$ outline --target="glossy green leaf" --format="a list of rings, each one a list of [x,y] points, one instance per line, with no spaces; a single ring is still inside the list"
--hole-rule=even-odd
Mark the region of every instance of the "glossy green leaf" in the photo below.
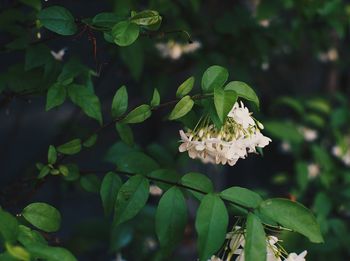
[[[117,196],[119,190],[122,185],[122,181],[118,175],[116,173],[112,172],[108,172],[104,177],[101,185],[100,192],[100,196],[103,204],[104,210],[106,215],[110,215],[114,209],[115,203]]]
[[[191,111],[192,108],[194,104],[194,102],[191,97],[187,95],[188,96],[185,96],[176,104],[174,108],[171,112],[169,118],[169,120],[174,120],[180,118],[184,116]]]
[[[186,174],[181,178],[181,184],[194,189],[197,189],[205,193],[209,193],[214,191],[214,187],[211,180],[206,176],[200,173],[195,172],[191,172]],[[189,189],[189,193],[190,192],[198,199],[202,199],[204,195],[203,193],[197,192],[194,191]]]
[[[117,160],[117,168],[119,171],[138,174],[147,175],[151,172],[159,168],[159,167],[158,163],[154,161],[154,159],[143,153],[138,151],[132,151],[119,156]]]
[[[60,226],[61,220],[61,216],[58,210],[52,206],[48,204],[39,202],[35,203],[33,203],[24,208],[22,212],[22,216],[30,223],[34,226],[46,232],[54,232],[58,230]]]
[[[170,252],[182,239],[187,221],[187,208],[185,199],[180,189],[174,186],[164,193],[164,194],[160,200],[158,206],[155,219],[156,225],[156,231],[161,247],[166,252]]]
[[[144,121],[150,117],[152,113],[151,111],[151,107],[149,105],[145,104],[144,104],[137,107],[127,114],[127,115],[123,121],[123,123],[140,123]]]
[[[132,44],[138,38],[139,34],[139,26],[134,23],[132,23],[128,21],[122,21],[113,26],[112,31],[112,35],[115,43],[120,46],[127,46]]]
[[[263,201],[260,206],[259,209],[262,214],[280,224],[285,227],[293,230],[307,237],[311,242],[318,243],[322,243],[323,241],[319,226],[314,216],[311,211],[299,203],[284,199],[275,198]]]
[[[202,90],[207,93],[209,92],[213,92],[215,88],[222,87],[225,83],[227,80],[229,75],[227,70],[223,67],[216,65],[209,67],[204,73],[202,77],[202,83],[201,81]]]
[[[77,27],[75,23],[74,17],[72,15],[68,10],[63,7],[59,6],[51,6],[42,10],[38,13],[38,18],[43,25],[43,26],[52,31],[58,34],[65,35],[72,35],[76,33],[77,31]]]
[[[47,94],[46,101],[46,108],[45,106],[46,111],[47,111],[55,107],[59,106],[65,101],[67,93],[65,86],[59,83],[54,83],[53,85],[49,87]]]
[[[130,146],[134,144],[134,139],[132,130],[129,125],[122,123],[116,123],[116,129],[122,141]]]
[[[47,245],[47,243],[44,237],[37,231],[30,229],[30,228],[23,225],[19,225],[18,241],[24,246],[31,245],[29,244],[37,243],[45,245]]]
[[[145,205],[148,199],[149,193],[149,183],[147,179],[140,175],[137,175],[130,178],[120,189],[118,193],[115,207],[114,224],[117,225],[122,223],[136,216],[139,212]]]
[[[244,257],[246,261],[265,261],[267,253],[266,246],[267,245],[265,232],[262,224],[260,220],[257,216],[250,212],[247,217],[246,230],[244,250]]]
[[[126,86],[121,86],[116,92],[113,99],[112,104],[112,117],[115,118],[119,117],[120,116],[125,113],[128,107],[128,95],[127,91]]]
[[[154,107],[159,105],[160,103],[160,95],[157,89],[155,87],[153,94],[152,99],[150,103],[151,106]]]
[[[260,106],[258,97],[255,92],[250,86],[243,82],[239,81],[232,81],[227,84],[224,89],[227,90],[231,90],[236,92],[238,96],[247,100],[254,102],[254,104],[258,107]]]
[[[18,223],[16,218],[10,214],[11,213],[6,212],[0,208],[0,236],[7,242],[14,243],[16,240],[18,233]]]
[[[228,114],[237,100],[237,95],[235,91],[225,90],[220,87],[216,87],[214,90],[214,102],[216,110],[217,113],[222,123],[224,122]]]
[[[194,85],[195,79],[193,76],[184,81],[178,88],[176,92],[176,97],[180,98],[188,94],[192,89]]]
[[[79,139],[74,139],[70,141],[57,147],[57,151],[63,154],[69,155],[73,155],[76,154],[81,151],[81,140]]]
[[[56,162],[57,158],[57,152],[55,147],[51,145],[49,146],[48,155],[48,163],[50,164],[54,164]]]
[[[139,12],[132,16],[130,20],[133,23],[143,26],[148,26],[156,24],[158,24],[161,19],[162,19],[158,12],[153,10],[145,10],[140,12]]]
[[[246,207],[251,208],[257,208],[262,201],[262,199],[260,195],[252,191],[245,188],[234,186],[236,187],[231,187],[225,190],[220,193],[221,198],[231,201]]]
[[[198,242],[199,256],[201,261],[206,261],[213,255],[218,251],[223,244],[226,236],[228,221],[228,215],[227,210],[225,205],[219,196],[212,194],[208,194],[203,198],[199,207],[197,213],[195,224],[196,230],[198,234]]]
[[[68,94],[73,103],[79,106],[83,110],[86,115],[94,119],[96,119],[102,126],[102,118],[101,105],[98,97],[94,94],[88,89],[86,87],[74,84],[71,84],[68,89]]]

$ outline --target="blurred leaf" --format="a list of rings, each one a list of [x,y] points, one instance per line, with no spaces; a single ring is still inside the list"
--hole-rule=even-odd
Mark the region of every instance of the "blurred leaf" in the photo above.
[[[13,217],[10,213],[6,212],[0,208],[0,234],[1,236],[6,242],[13,243],[15,242],[18,234],[18,223],[15,217]]]
[[[50,86],[47,93],[46,104],[46,111],[47,111],[55,107],[59,106],[65,101],[67,93],[65,86],[59,83],[54,83],[54,84]]]
[[[42,10],[38,13],[38,18],[43,25],[43,26],[52,31],[58,34],[65,35],[72,35],[76,33],[77,31],[77,27],[75,23],[74,17],[72,15],[68,10],[63,7],[59,6],[51,6]]]
[[[264,121],[264,126],[267,132],[269,132],[272,136],[281,140],[282,141],[288,141],[294,143],[300,143],[303,141],[303,137],[300,133],[295,125],[289,122],[269,121],[265,122]]]
[[[30,255],[27,250],[22,247],[23,246],[12,245],[6,242],[5,245],[7,252],[13,257],[15,257],[15,260],[28,261],[30,261],[31,260]]]
[[[93,17],[92,22],[93,25],[99,27],[112,27],[118,22],[121,20],[121,16],[120,18],[116,13],[105,12],[101,12],[103,13],[99,13]]]
[[[50,164],[54,164],[56,162],[57,158],[57,154],[56,150],[54,146],[50,145],[49,147],[48,154],[48,163]]]
[[[181,98],[189,93],[192,89],[194,85],[195,79],[193,76],[183,82],[178,88],[176,92],[176,97]]]
[[[194,102],[191,98],[189,95],[185,96],[176,104],[174,108],[171,112],[169,118],[169,120],[174,120],[180,118],[184,116],[189,112],[190,112],[194,104]]]
[[[298,185],[299,186],[301,190],[303,190],[307,187],[308,181],[308,165],[306,162],[302,161],[298,161],[296,164],[295,169],[296,169],[297,177],[296,177]]]
[[[266,237],[264,229],[259,217],[250,212],[247,217],[246,229],[246,233],[244,249],[244,257],[246,261],[265,261],[267,253],[266,248]]]
[[[180,189],[174,186],[167,191],[162,197],[159,202],[157,210],[155,219],[156,225],[156,232],[162,249],[164,249],[166,253],[168,253],[173,250],[176,246],[182,239],[187,221],[187,208],[185,199]]]
[[[27,71],[32,69],[35,68],[46,65],[52,57],[50,53],[50,50],[46,45],[40,44],[36,45],[34,45],[29,47],[26,51],[25,60],[25,70]]]
[[[227,80],[229,75],[227,70],[223,67],[216,65],[209,67],[204,73],[202,77],[202,81],[201,84],[203,92],[210,93],[208,92],[213,92],[216,87],[222,87],[225,83]]]
[[[139,34],[139,27],[135,23],[131,23],[128,21],[122,21],[113,26],[112,31],[112,35],[115,43],[120,46],[127,46],[132,44],[138,38]]]
[[[155,87],[153,94],[152,99],[150,103],[151,106],[154,107],[158,106],[160,103],[160,95],[157,89]]]
[[[298,114],[303,115],[304,113],[304,108],[301,102],[294,98],[285,96],[286,97],[281,97],[276,100],[275,103],[277,105],[285,105],[297,112]]]
[[[87,138],[83,143],[83,146],[88,148],[92,147],[96,143],[98,136],[97,134],[94,134]]]
[[[260,205],[259,209],[262,214],[269,218],[270,218],[285,227],[293,230],[307,237],[311,242],[316,243],[323,243],[323,238],[320,232],[319,224],[318,225],[314,216],[311,211],[299,203],[284,199],[275,198],[263,201]]]
[[[124,85],[118,89],[115,94],[113,98],[112,105],[112,117],[115,118],[119,117],[125,113],[128,107],[128,95],[126,87]]]
[[[122,181],[118,175],[116,173],[112,172],[108,172],[104,177],[100,188],[100,194],[102,201],[104,209],[106,215],[110,215],[114,209],[115,203],[117,196],[119,190],[122,185]]]
[[[237,94],[237,96],[245,99],[251,101],[259,108],[260,105],[258,97],[255,92],[250,86],[243,82],[239,81],[231,81],[226,85],[224,89],[227,90],[235,91]]]
[[[60,226],[61,220],[61,215],[57,209],[48,204],[44,203],[36,202],[38,203],[33,203],[24,208],[22,212],[22,216],[30,223],[34,226],[46,232],[54,232],[58,230]]]
[[[226,200],[230,200],[231,201],[247,207],[250,208],[257,208],[262,201],[262,199],[260,195],[252,191],[245,188],[239,187],[231,187],[229,188],[224,190],[220,193],[220,197]]]
[[[129,125],[122,123],[116,123],[116,129],[122,141],[131,146],[134,144],[134,139],[133,135],[132,130]]]
[[[151,107],[149,105],[145,104],[144,104],[137,107],[127,114],[127,115],[122,122],[125,123],[140,123],[144,121],[150,117],[152,113],[151,111]]]
[[[216,110],[217,113],[222,123],[224,123],[228,114],[237,100],[237,95],[236,91],[224,90],[220,87],[216,87],[214,90],[214,102]]]
[[[68,164],[66,165],[68,169],[68,175],[63,177],[65,178],[64,179],[68,181],[74,181],[78,179],[79,179],[80,175],[78,166],[74,164]]]
[[[149,183],[147,179],[140,175],[137,175],[130,178],[120,189],[118,193],[115,208],[115,212],[114,219],[113,223],[116,225],[120,224],[136,216],[139,212],[145,205],[148,199],[149,193]]]
[[[197,212],[195,224],[196,230],[198,234],[198,243],[199,257],[200,261],[206,261],[215,253],[220,249],[224,242],[227,230],[228,220],[228,214],[225,205],[218,195],[211,194],[207,194],[202,200]]]
[[[100,190],[101,184],[101,182],[99,178],[94,174],[89,174],[81,176],[80,180],[80,184],[81,186],[85,191],[98,194]]]
[[[120,55],[123,61],[126,65],[130,71],[131,75],[135,80],[139,80],[142,74],[144,66],[144,50],[143,45],[141,41],[137,41],[132,44],[119,49]]]
[[[314,200],[313,209],[317,216],[321,216],[326,217],[330,214],[332,207],[332,203],[330,198],[323,192],[318,192]]]
[[[57,151],[63,154],[72,155],[76,154],[81,151],[81,140],[79,139],[74,139],[70,141],[57,147]]]
[[[73,254],[66,249],[65,249],[61,247],[54,247],[41,244],[33,244],[26,246],[26,249],[32,254],[38,258],[42,260],[57,261],[77,261],[77,260],[73,255]]]

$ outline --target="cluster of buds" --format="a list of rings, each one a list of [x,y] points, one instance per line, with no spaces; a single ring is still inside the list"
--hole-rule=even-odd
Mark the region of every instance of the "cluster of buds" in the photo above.
[[[231,166],[235,165],[239,158],[244,158],[250,153],[256,153],[256,147],[263,148],[271,142],[271,139],[263,135],[261,132],[263,125],[252,117],[249,111],[242,102],[239,104],[236,102],[227,117],[224,123],[220,129],[216,128],[209,118],[201,119],[194,130],[189,130],[186,132],[180,129],[181,143],[178,150],[181,152],[188,152],[190,158],[194,159],[199,158],[205,163],[221,164],[223,165],[228,164]]]

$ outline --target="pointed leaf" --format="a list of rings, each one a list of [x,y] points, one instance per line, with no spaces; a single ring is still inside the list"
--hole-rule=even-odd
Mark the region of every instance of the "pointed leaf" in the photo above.
[[[169,120],[174,120],[180,118],[184,116],[189,112],[190,112],[194,104],[194,102],[191,98],[191,97],[187,95],[188,96],[183,97],[175,106],[171,113],[170,112]]]
[[[100,189],[100,194],[104,209],[106,215],[110,215],[111,214],[113,209],[114,209],[115,203],[117,196],[119,190],[122,185],[122,181],[118,175],[116,173],[112,172],[108,172],[103,179]]]
[[[207,93],[210,92],[214,91],[214,89],[218,87],[222,87],[224,85],[228,78],[228,72],[226,68],[216,65],[209,67],[204,73],[202,77],[202,81],[201,86],[202,84],[202,90]]]
[[[46,103],[46,111],[47,111],[62,104],[65,101],[67,93],[65,86],[59,83],[56,83],[49,87],[47,94]]]
[[[254,102],[257,107],[259,108],[259,99],[255,92],[250,86],[243,82],[237,81],[231,81],[233,82],[229,82],[225,87],[225,90],[231,90],[236,92],[238,96],[247,100]]]
[[[128,95],[127,91],[126,86],[123,86],[119,88],[115,94],[112,103],[112,117],[115,118],[119,117],[120,116],[126,112],[128,105]]]
[[[134,23],[132,23],[128,21],[124,21],[117,23],[112,29],[112,35],[115,43],[120,46],[127,46],[132,44],[138,38],[139,34],[139,26]]]
[[[123,123],[140,123],[144,121],[150,117],[152,113],[151,110],[150,106],[146,104],[143,104],[134,109],[130,112],[128,114],[123,121]]]
[[[260,195],[252,191],[245,188],[239,187],[230,187],[220,193],[221,198],[234,202],[247,207],[250,208],[257,208],[262,201],[262,199]]]
[[[176,93],[176,97],[180,98],[188,94],[192,89],[194,85],[195,79],[193,76],[183,82],[178,88]]]
[[[246,229],[246,233],[244,249],[244,256],[246,261],[265,261],[267,253],[266,246],[267,245],[265,232],[262,224],[260,220],[257,216],[250,212],[247,217]]]
[[[236,92],[232,91],[223,90],[221,87],[216,87],[214,90],[214,102],[217,114],[223,124],[228,114],[237,100],[237,96]]]

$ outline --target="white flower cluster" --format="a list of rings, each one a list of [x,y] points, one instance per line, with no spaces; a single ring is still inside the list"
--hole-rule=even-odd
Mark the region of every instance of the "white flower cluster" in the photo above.
[[[266,254],[267,252],[266,259],[268,261],[282,261],[283,257],[283,261],[306,261],[305,257],[307,254],[306,250],[299,254],[293,253],[288,253],[278,244],[279,240],[276,236],[267,236],[266,241]],[[244,248],[245,244],[244,231],[240,226],[236,226],[233,232],[228,233],[226,237],[229,241],[228,248],[230,252],[226,254],[226,261],[228,261],[235,257],[235,261],[244,261],[245,259]],[[223,259],[215,256],[213,256],[207,261],[223,261]]]
[[[349,137],[345,139],[346,146],[340,147],[342,146],[334,146],[332,149],[332,154],[340,159],[346,166],[350,166],[350,137]]]
[[[201,47],[201,43],[197,41],[191,42],[193,43],[188,43],[184,44],[178,43],[172,40],[171,40],[166,43],[157,43],[155,48],[159,51],[160,55],[164,58],[169,58],[172,60],[178,60],[183,54],[192,53],[199,49]]]
[[[190,158],[196,159],[197,158],[201,159],[204,163],[223,164],[223,165],[228,164],[231,166],[235,165],[239,158],[245,158],[250,153],[256,153],[256,147],[263,148],[272,140],[261,133],[261,129],[263,129],[263,125],[252,117],[249,111],[242,102],[239,104],[236,102],[230,112],[224,124],[219,130],[212,124],[208,118],[199,122],[194,130],[188,130],[185,134],[184,130],[180,130],[181,142],[179,149],[180,152],[188,152]]]

